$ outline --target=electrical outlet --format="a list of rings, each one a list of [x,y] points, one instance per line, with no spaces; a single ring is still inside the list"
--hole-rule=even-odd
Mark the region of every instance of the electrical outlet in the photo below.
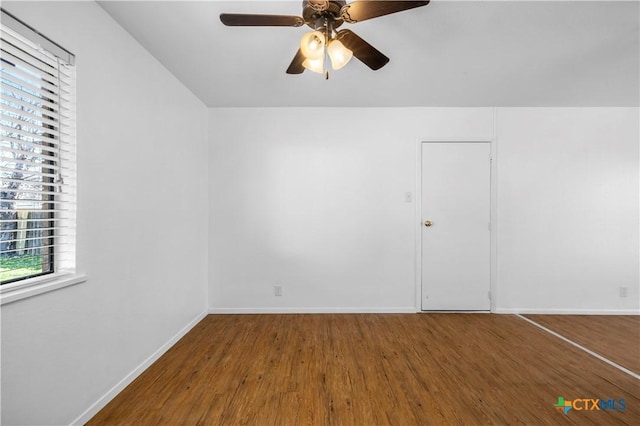
[[[282,286],[280,285],[275,285],[274,288],[274,295],[277,296],[282,296]]]
[[[621,286],[619,289],[619,293],[620,297],[624,298],[628,297],[628,287],[626,286]]]

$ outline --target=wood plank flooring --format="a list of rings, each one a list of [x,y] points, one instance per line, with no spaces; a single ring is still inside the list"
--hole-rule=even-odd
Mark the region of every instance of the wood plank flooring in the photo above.
[[[550,329],[616,363],[640,375],[640,316],[587,315],[524,315],[528,318],[545,327]]]
[[[515,316],[480,314],[417,314],[413,315],[377,314],[316,315],[209,315],[92,419],[90,425],[370,425],[525,424],[529,425],[564,424],[595,425],[640,424],[640,381],[606,364]],[[559,396],[569,400],[584,398],[625,399],[626,410],[570,411],[565,415],[554,407]]]

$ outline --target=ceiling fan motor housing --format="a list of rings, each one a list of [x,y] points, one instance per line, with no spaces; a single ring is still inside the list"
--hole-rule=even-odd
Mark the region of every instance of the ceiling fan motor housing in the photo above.
[[[302,16],[306,24],[310,27],[315,30],[317,26],[317,21],[326,19],[332,22],[332,28],[338,28],[343,22],[340,13],[341,9],[346,5],[346,0],[303,0],[303,11]]]

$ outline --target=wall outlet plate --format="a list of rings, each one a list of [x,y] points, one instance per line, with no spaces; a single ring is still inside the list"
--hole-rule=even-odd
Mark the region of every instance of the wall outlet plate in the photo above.
[[[282,296],[282,286],[280,285],[274,285],[274,295],[277,296]]]

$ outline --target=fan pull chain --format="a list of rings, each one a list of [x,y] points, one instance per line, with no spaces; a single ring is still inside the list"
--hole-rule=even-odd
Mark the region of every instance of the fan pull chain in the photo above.
[[[329,72],[328,68],[329,60],[327,46],[328,46],[330,41],[331,41],[331,34],[333,29],[329,20],[330,19],[325,19],[325,33],[326,35],[325,40],[324,57],[325,55],[324,62],[323,61],[324,65],[327,69],[325,69],[325,80],[329,80]]]

